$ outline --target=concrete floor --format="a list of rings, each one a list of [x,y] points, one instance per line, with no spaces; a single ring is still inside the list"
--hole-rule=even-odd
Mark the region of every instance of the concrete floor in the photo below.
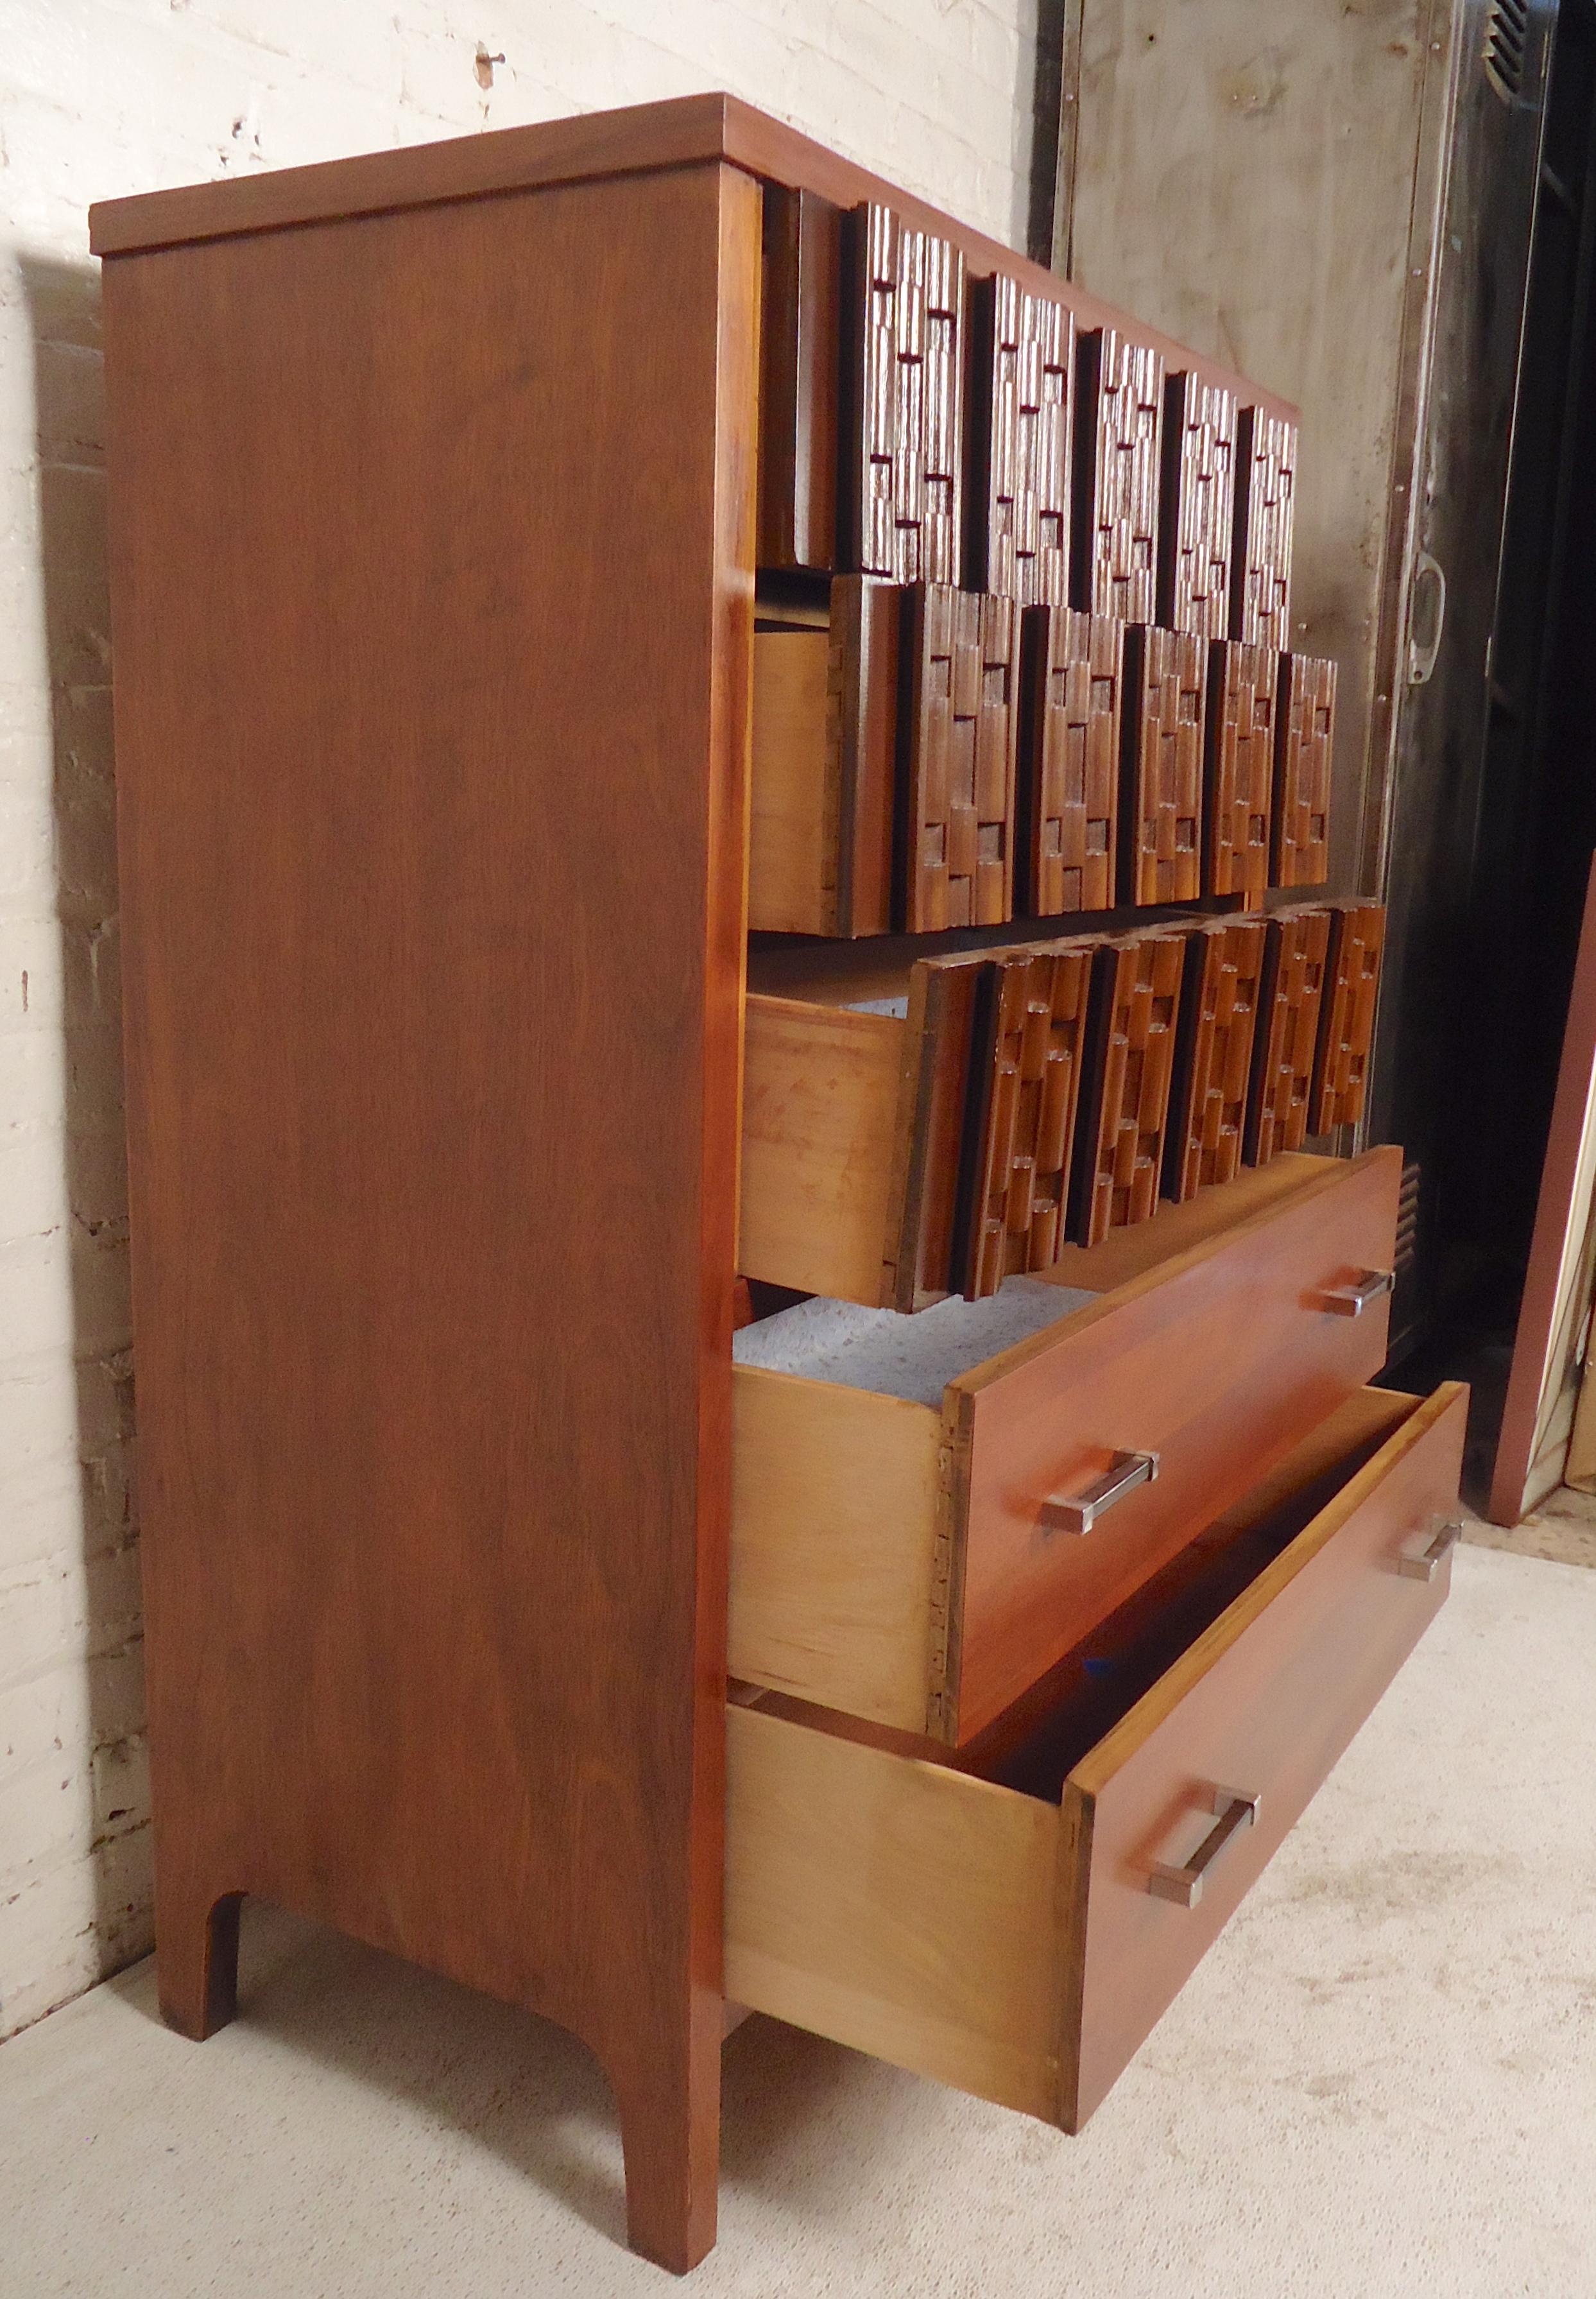
[[[721,2245],[690,2286],[706,2298],[903,2294],[916,2299],[1422,2299],[1586,2293],[1596,2279],[1596,1573],[1476,1545],[1458,1552],[1451,1601],[1255,1892],[1079,2141],[757,2018],[728,2043]],[[248,1918],[244,2016],[206,2046],[187,2046],[157,2024],[151,1968],[142,1965],[55,2014],[0,2051],[0,2289],[7,2299],[128,2293],[153,2299],[411,2299],[662,2293],[666,2280],[622,2251],[618,2142],[603,2080],[578,2046],[554,2029],[260,1909]]]

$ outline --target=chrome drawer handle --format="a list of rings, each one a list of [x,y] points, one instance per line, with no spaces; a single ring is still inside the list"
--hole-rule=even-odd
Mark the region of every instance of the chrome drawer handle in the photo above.
[[[1038,1521],[1045,1531],[1085,1535],[1105,1512],[1134,1490],[1157,1479],[1161,1457],[1154,1452],[1122,1451],[1115,1454],[1107,1470],[1079,1493],[1070,1495],[1054,1494],[1044,1498]]]
[[[1426,1583],[1434,1580],[1440,1566],[1462,1537],[1464,1529],[1460,1521],[1443,1523],[1425,1551],[1418,1555],[1402,1554],[1397,1560],[1397,1569],[1402,1575]]]
[[[1373,1303],[1393,1291],[1396,1277],[1393,1270],[1362,1271],[1349,1283],[1326,1290],[1319,1298],[1319,1307],[1326,1312],[1355,1318]]]
[[[1216,1785],[1211,1790],[1211,1808],[1219,1817],[1189,1860],[1182,1867],[1155,1863],[1146,1886],[1151,1895],[1188,1908],[1200,1902],[1205,1873],[1235,1834],[1255,1821],[1261,1797]]]

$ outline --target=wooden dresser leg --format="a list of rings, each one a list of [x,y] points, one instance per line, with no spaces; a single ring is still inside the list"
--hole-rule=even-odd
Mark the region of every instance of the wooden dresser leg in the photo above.
[[[158,1900],[156,1961],[160,2009],[166,2024],[192,2040],[203,2040],[234,2019],[236,2009],[239,1921],[243,1894],[234,1892],[210,1903],[202,1897],[175,1904]]]
[[[624,2158],[628,2241],[633,2250],[674,2273],[685,2274],[703,2260],[715,2242],[720,2131],[720,2020],[717,2002],[712,2034],[697,2034],[683,2063],[631,2068],[615,2078]],[[708,2029],[712,2023],[702,2020],[694,2025]]]

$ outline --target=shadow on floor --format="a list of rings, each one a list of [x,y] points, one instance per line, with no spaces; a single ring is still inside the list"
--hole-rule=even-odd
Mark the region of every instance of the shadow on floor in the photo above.
[[[573,2211],[590,2228],[624,2246],[625,2209],[618,2119],[608,2079],[595,2057],[567,2030],[257,1901],[244,1902],[240,1963],[240,2024],[316,2063],[464,2136]],[[860,2083],[890,2091],[914,2080],[823,2039],[753,2014],[729,2038],[724,2059],[723,2186],[762,2191],[779,2184],[781,2169],[800,2157],[809,2205],[823,2214],[833,2179],[840,2200],[857,2187],[854,2169],[814,2140],[848,2096],[856,2114]],[[108,1984],[129,2008],[159,2023],[153,1963],[146,1960]]]

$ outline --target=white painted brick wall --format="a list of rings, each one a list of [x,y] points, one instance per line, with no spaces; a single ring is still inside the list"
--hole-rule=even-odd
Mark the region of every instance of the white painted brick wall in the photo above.
[[[128,1315],[97,282],[87,249],[85,211],[92,199],[722,86],[1013,245],[1023,244],[1036,0],[484,0],[470,10],[460,0],[0,0],[0,2037],[23,2025],[148,1946],[150,1888]],[[486,92],[477,83],[478,48],[504,58]]]

